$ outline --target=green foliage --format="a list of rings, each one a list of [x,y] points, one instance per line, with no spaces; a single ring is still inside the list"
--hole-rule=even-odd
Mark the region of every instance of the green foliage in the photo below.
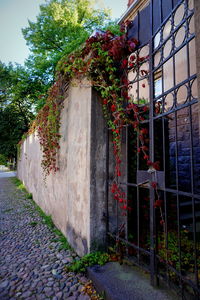
[[[39,224],[37,223],[39,222],[32,221],[34,222],[30,222],[29,225],[33,227],[34,227]]]
[[[11,178],[11,181],[18,187],[23,183],[16,177],[12,177],[14,178]]]
[[[4,213],[8,213],[14,210],[12,209],[7,209],[2,212]]]
[[[27,195],[27,199],[33,199],[32,194],[33,193],[28,193]]]
[[[50,89],[49,88],[48,97],[44,106],[39,112],[30,129],[28,133],[32,133],[37,127],[38,133],[39,141],[43,151],[43,155],[41,164],[43,169],[44,177],[45,182],[46,177],[51,171],[54,172],[58,171],[56,156],[57,156],[57,152],[60,147],[59,140],[61,136],[59,133],[60,123],[60,114],[62,107],[62,103],[64,98],[63,95],[63,80],[61,79],[54,83]]]
[[[116,36],[122,36],[123,34],[124,33],[120,30],[120,26],[119,26],[116,21],[110,21],[103,27],[103,31],[109,31]]]
[[[7,163],[7,157],[6,159],[5,155],[0,154],[0,165],[5,165],[6,167]]]
[[[4,64],[0,62],[0,106],[6,101],[8,100],[7,97],[8,92],[12,83],[11,76],[10,77],[10,72],[12,68],[12,66],[10,63],[9,66],[7,66]]]
[[[10,63],[8,66],[0,62],[0,90],[1,94],[0,101],[0,106],[4,108],[9,105],[12,105],[15,109],[15,110],[19,112],[25,123],[28,127],[30,121],[34,116],[32,111],[35,109],[36,104],[39,97],[46,92],[49,86],[45,86],[43,82],[38,77],[33,75],[30,70],[26,68],[19,65],[14,65]]]
[[[66,268],[70,271],[75,272],[85,272],[87,267],[95,265],[103,265],[110,260],[110,258],[109,254],[100,252],[93,252],[84,256],[78,260],[76,260],[68,267]]]
[[[24,68],[18,65],[16,66],[10,64],[7,66],[0,62],[0,153],[5,155],[10,159],[16,158],[17,154],[17,145],[21,138],[24,132],[28,130],[30,123],[33,119],[35,115],[34,112],[38,105],[37,100],[41,93],[46,93],[47,87],[38,78],[34,77]]]
[[[169,233],[168,231],[168,249],[166,249],[165,244],[164,234],[161,234],[158,238],[158,255],[162,258],[160,259],[164,261],[168,259],[169,264],[171,264],[176,270],[180,270],[179,253],[179,247],[178,243],[179,239],[178,237],[178,233],[174,231],[170,231]],[[188,272],[186,271],[194,272],[195,268],[194,261],[194,242],[188,238],[188,232],[183,230],[181,232],[181,267],[182,271]],[[200,248],[198,245],[197,252],[198,258],[200,254]],[[200,264],[200,259],[198,259],[198,264]]]
[[[17,144],[21,138],[21,137],[23,133],[27,128],[21,115],[15,108],[13,105],[10,105],[5,108],[4,109],[0,108],[0,153],[1,153],[9,158],[10,158],[16,157],[17,148]]]
[[[22,30],[27,43],[30,48],[31,54],[25,63],[25,67],[18,65],[9,64],[8,66],[0,62],[0,153],[12,159],[17,157],[17,145],[20,140],[23,133],[27,131],[36,113],[46,104],[46,100],[48,95],[47,91],[53,82],[55,73],[55,68],[59,60],[65,55],[69,54],[80,46],[96,28],[103,28],[108,21],[109,24],[109,11],[105,9],[98,9],[95,1],[89,0],[50,0],[40,6],[40,12],[35,23],[30,21],[28,27]],[[112,27],[114,25],[108,24]]]
[[[50,0],[45,4],[40,6],[40,13],[37,17],[36,23],[29,21],[29,26],[22,30],[23,34],[32,53],[33,53],[26,62],[26,66],[31,69],[33,74],[38,75],[45,80],[52,81],[54,74],[55,67],[60,58],[65,54],[69,54],[83,43],[95,28],[102,28],[109,16],[109,11],[105,9],[97,9],[94,1],[88,0]]]
[[[47,215],[43,212],[41,208],[34,203],[36,209],[39,213],[42,218],[43,223],[47,225],[52,232],[56,234],[57,238],[53,241],[59,242],[60,244],[59,248],[58,249],[59,251],[63,249],[72,249],[68,242],[66,238],[61,232],[61,231],[57,229],[52,220],[51,216]]]
[[[18,187],[16,188],[22,191],[27,195],[28,195],[28,193],[25,187],[21,181],[16,177],[12,177],[14,178],[9,179]]]

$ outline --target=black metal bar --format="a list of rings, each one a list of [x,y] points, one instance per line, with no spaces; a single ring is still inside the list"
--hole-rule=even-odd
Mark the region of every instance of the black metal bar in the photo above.
[[[161,64],[163,64],[169,60],[171,59],[169,58],[171,58],[188,43],[193,39],[194,39],[195,35],[194,34],[192,35],[188,38],[186,38],[184,42],[178,47],[172,47],[173,51],[172,52],[168,57],[163,60],[163,62],[158,64],[153,70],[153,72],[158,71],[156,70],[160,69]],[[155,55],[158,50],[154,53]],[[169,37],[172,38],[172,36]],[[162,46],[163,48],[163,45]]]
[[[159,31],[160,29],[161,28],[165,25],[170,18],[171,17],[172,17],[175,12],[180,5],[181,4],[186,0],[183,0],[179,2],[172,10],[170,15],[164,19],[160,26],[155,32],[152,36],[153,39]],[[191,13],[190,11],[190,15],[189,13],[188,16],[189,17],[193,14],[193,10]],[[168,1],[166,0],[161,0],[164,1]],[[177,26],[178,29],[180,27],[178,26]],[[180,24],[181,24],[180,22],[179,26]]]
[[[149,152],[150,160],[154,162],[154,122],[153,124],[154,106],[153,102],[154,94],[154,84],[153,71],[152,73],[153,67],[153,54],[152,56],[154,44],[152,37],[150,40],[149,51],[149,64],[150,70],[149,74],[150,90],[149,89],[150,95],[150,101],[149,122],[149,140],[150,138],[149,147]],[[155,262],[155,229],[156,231],[155,224],[155,214],[154,201],[154,197],[155,197],[153,188],[150,185],[150,266],[151,284],[153,285],[157,285],[157,272]],[[151,36],[153,36],[153,4],[151,0],[150,7],[150,15],[151,13],[150,20],[151,32]]]
[[[192,202],[192,210],[193,228],[193,234],[194,246],[194,250],[195,264],[194,262],[195,268],[195,279],[197,287],[199,285],[198,272],[197,253],[197,248],[196,229],[196,218],[195,207],[194,188],[194,169],[193,156],[194,158],[193,151],[193,146],[192,127],[192,114],[191,107],[189,107],[190,128],[190,159],[191,177],[191,184]]]
[[[179,175],[178,156],[178,128],[177,115],[177,111],[175,111],[175,151],[176,169],[176,186],[177,192],[179,189]],[[177,215],[178,233],[178,249],[179,261],[180,275],[181,273],[181,265],[182,267],[181,260],[181,242],[180,223],[180,209],[179,196],[178,192],[176,196],[177,202]],[[173,82],[175,87],[176,85],[176,75],[175,70],[176,66],[175,63],[175,53],[173,53]],[[183,291],[182,278],[182,274],[179,278],[179,282],[181,289],[181,293],[183,299]],[[176,47],[175,46],[175,38],[173,34],[172,44],[172,48]],[[174,29],[174,17],[172,20],[172,25]],[[176,98],[175,101],[176,103]]]
[[[191,197],[194,196],[194,198],[199,199],[200,199],[200,195],[198,194],[193,193],[195,194],[193,194],[191,193],[178,190],[171,189],[169,188],[165,188],[165,189],[161,187],[159,187],[159,190],[162,191],[170,192],[171,193],[177,195],[177,194],[181,196]],[[138,184],[130,183],[123,182],[119,182],[120,185],[127,185],[131,187],[137,187]],[[142,187],[148,189],[149,189],[149,185],[148,187],[144,186]],[[113,182],[109,182],[110,185]]]
[[[178,133],[177,126],[178,128],[177,119],[177,112],[175,112],[175,139],[176,163],[176,187],[178,192],[179,190],[179,174],[178,157]],[[177,202],[177,215],[178,233],[178,245],[179,251],[178,249],[179,258],[180,274],[181,272],[181,242],[180,225],[180,208],[179,197],[179,193],[176,194]],[[183,290],[182,279],[182,275],[179,277],[181,290],[182,297],[183,299]],[[174,75],[175,77],[175,74]]]
[[[138,246],[132,243],[131,243],[125,239],[124,239],[120,237],[119,236],[119,240],[128,245],[131,247],[132,247],[137,250],[142,252],[147,255],[150,255],[150,252],[146,250],[145,249]],[[112,232],[108,232],[108,236],[109,235],[114,239],[118,238],[117,237],[116,235],[111,233]]]
[[[184,85],[197,78],[197,75],[195,74],[191,76],[183,81],[172,88],[171,88],[162,94],[157,97],[154,98],[154,102],[158,101],[161,98],[172,92],[176,89],[177,89],[183,85]],[[180,106],[181,108],[183,107],[181,106]]]
[[[108,237],[107,232],[109,232],[109,131],[106,127],[106,189],[105,193],[106,209],[106,249],[108,249],[109,241]]]
[[[157,47],[156,48],[153,53],[154,54],[162,48],[164,44],[166,44],[169,39],[171,39],[171,38],[184,24],[184,23],[192,17],[194,13],[192,11],[188,16],[188,17],[183,19],[176,27],[176,28],[172,30],[170,35],[166,38],[161,40],[161,42],[159,46]],[[193,38],[194,37],[194,33],[191,37]],[[175,46],[174,48],[177,49],[175,48],[179,49]],[[168,19],[169,19],[172,17],[170,16]],[[164,23],[163,28],[165,25]]]
[[[142,76],[137,76],[140,78],[136,79],[135,79],[131,81],[129,81],[129,85],[130,84],[136,83],[145,79],[148,79],[148,75],[144,75]]]
[[[171,0],[159,0],[161,25],[154,35],[153,32],[153,0],[150,0],[151,33],[149,59],[149,75],[140,76],[138,68],[136,78],[130,83],[136,83],[137,89],[137,102],[139,105],[140,93],[139,87],[141,80],[149,78],[150,93],[149,114],[149,119],[140,123],[140,125],[149,123],[149,137],[150,141],[149,146],[149,160],[154,161],[155,157],[155,153],[154,149],[155,145],[155,124],[156,120],[160,119],[162,123],[162,142],[163,148],[162,152],[163,158],[163,172],[166,173],[167,167],[167,152],[166,148],[167,144],[166,137],[167,134],[165,124],[166,117],[173,113],[175,117],[175,132],[174,136],[175,142],[175,158],[176,180],[176,189],[167,188],[165,184],[159,188],[158,193],[163,193],[164,197],[164,212],[165,226],[164,230],[166,255],[163,263],[166,267],[168,281],[170,278],[170,272],[174,272],[179,280],[183,300],[184,294],[185,284],[189,285],[195,292],[199,299],[200,291],[198,285],[198,277],[196,229],[196,214],[195,209],[197,204],[196,199],[200,200],[200,194],[195,194],[194,185],[194,168],[193,137],[192,106],[199,101],[191,97],[190,86],[192,82],[197,78],[196,74],[191,76],[189,72],[189,43],[196,35],[188,35],[188,31],[184,41],[179,47],[175,48],[175,40],[176,32],[185,24],[187,24],[187,31],[189,25],[189,21],[193,14],[193,11],[185,15],[183,19],[178,26],[174,27],[174,14],[179,5],[183,3],[187,6],[187,0],[180,1],[173,9],[168,17],[162,23],[162,5],[163,1],[173,1]],[[150,260],[149,269],[152,285],[158,284],[158,277],[162,277],[162,272],[158,273],[157,264],[161,258],[156,251],[156,239],[158,239],[158,235],[156,231],[156,218],[154,205],[155,199],[154,189],[148,184],[141,186],[136,183],[129,183],[128,170],[128,164],[129,131],[130,125],[124,125],[123,128],[126,134],[125,148],[124,169],[125,171],[124,182],[117,182],[121,185],[128,196],[129,188],[134,187],[136,192],[136,200],[137,220],[134,224],[137,235],[137,240],[133,240],[135,244],[129,242],[129,222],[126,218],[126,234],[124,239],[118,234],[109,233],[109,219],[106,225],[108,236],[112,236],[115,240],[117,239],[125,244],[127,248],[132,247],[137,251],[134,251],[135,255],[134,264],[139,265],[144,269],[143,255],[147,255]],[[195,271],[196,281],[189,280],[183,273],[181,262],[182,251],[181,246],[181,209],[181,196],[191,197],[192,201],[193,234],[193,238],[195,250]],[[190,124],[190,153],[191,159],[190,163],[191,169],[191,181],[192,187],[190,192],[181,191],[179,174],[179,126],[178,115],[179,111],[186,108],[189,112]],[[170,258],[168,252],[169,245],[168,241],[169,229],[169,223],[168,216],[170,212],[168,208],[168,193],[173,194],[176,198],[177,216],[176,214],[178,237],[177,241],[180,269],[172,266],[169,261]],[[149,251],[144,249],[141,242],[142,215],[140,215],[141,196],[143,192],[143,188],[150,192],[150,216],[150,246]],[[164,93],[164,77],[162,81],[162,93],[158,97],[154,97],[154,75],[157,70],[162,69],[162,76],[164,76],[163,71],[163,66],[171,57],[173,61],[173,71],[174,87]],[[187,49],[188,78],[180,83],[176,85],[175,70],[176,67],[175,56],[185,45]],[[154,105],[156,101],[160,100],[164,101],[164,97],[173,91],[174,95],[174,104],[171,110],[154,116]],[[162,30],[169,18],[172,18],[172,30],[169,36],[165,40],[161,37],[160,45],[154,50],[153,40],[157,33]],[[187,102],[176,107],[177,102],[176,99],[177,91],[182,85],[187,85],[188,93]],[[169,39],[173,39],[172,52],[167,58],[163,58],[163,48],[165,44]],[[160,49],[162,49],[161,60],[158,66],[154,68],[153,61],[154,54]],[[136,153],[136,170],[140,171],[140,154]],[[119,220],[118,201],[116,207],[117,231],[120,219]],[[138,11],[138,35],[139,33],[139,22],[142,22]],[[109,194],[109,179],[107,176],[107,194]],[[137,149],[141,144],[137,135]],[[108,201],[106,207],[108,219],[109,218]],[[151,181],[154,176],[152,172]],[[129,251],[126,251],[127,256]]]
[[[126,138],[125,143],[126,141],[126,149],[125,156],[126,154],[125,162],[126,166],[125,164],[125,169],[126,175],[125,173],[126,181],[127,184],[128,180],[128,162],[129,164],[128,159],[128,128],[126,125],[125,132]],[[128,211],[127,209],[126,220],[126,225],[125,230],[126,238],[128,241]],[[126,204],[128,207],[128,187],[126,184],[126,198],[127,202]],[[126,251],[128,250],[127,248]]]
[[[140,194],[139,193],[139,187],[137,184],[137,246],[138,244],[137,259],[139,265],[140,263],[140,246],[139,248],[140,242],[140,210],[139,201],[140,203],[139,198]]]
[[[154,65],[154,54],[153,56],[154,50],[154,43],[152,43],[153,47],[152,48],[151,61],[152,59],[152,72],[151,70],[152,76],[152,83],[151,81],[152,89],[152,93],[151,104],[152,102],[151,108],[151,112],[150,123],[152,127],[152,136],[150,136],[150,142],[152,138],[152,143],[150,147],[152,147],[152,152],[150,155],[150,161],[154,162],[156,160],[155,155],[155,151],[154,146],[156,141],[155,139],[156,137],[155,130],[157,130],[156,125],[156,120],[154,120],[154,97],[155,93],[154,86],[154,71],[153,73]],[[158,238],[159,230],[158,226],[159,220],[157,220],[158,216],[156,215],[154,205],[155,199],[155,195],[158,192],[152,191],[152,194],[154,194],[153,210],[154,212],[154,224],[155,244],[155,265],[156,273],[159,274],[159,266],[157,258],[158,248]],[[159,0],[159,12],[160,22],[162,25],[162,0]],[[155,170],[155,172],[151,174],[151,181],[153,181],[157,182],[157,173]],[[163,30],[160,30],[160,44],[164,43],[163,42]],[[161,62],[163,59],[163,48],[161,48]],[[159,278],[160,277],[156,276],[156,284],[159,285]],[[162,94],[164,89],[163,84],[163,77],[162,80]],[[163,64],[162,66],[162,77],[163,75]],[[164,237],[165,236],[165,232],[163,232]],[[161,25],[160,28],[162,28]],[[153,148],[152,146],[153,143]]]
[[[178,233],[178,238],[179,258],[180,274],[181,272],[181,241],[180,224],[180,208],[179,197],[179,193],[177,193],[177,215]],[[178,158],[178,145],[177,134],[178,136],[177,127],[177,112],[175,112],[175,135],[176,153],[176,180],[177,192],[179,189],[179,175]],[[183,298],[183,293],[182,278],[182,274],[180,277],[180,283],[182,296]]]
[[[197,254],[197,250],[196,231],[196,219],[195,208],[194,189],[194,169],[193,156],[194,158],[193,149],[193,141],[192,118],[192,108],[191,106],[187,109],[189,109],[190,129],[190,158],[191,178],[191,192],[193,196],[192,197],[192,210],[193,226],[193,230],[194,250],[194,256],[195,276],[195,280],[197,287],[199,284],[198,273]],[[189,46],[189,42],[187,45],[187,65],[188,77],[190,77],[190,63]],[[189,19],[187,19],[186,28],[186,34],[188,37],[189,33]],[[188,13],[188,4],[186,0],[186,10]],[[189,91],[189,95],[187,96],[191,97],[191,91]]]
[[[191,105],[199,102],[199,100],[198,99],[194,99],[190,102],[188,102],[177,107],[172,109],[172,110],[169,111],[165,113],[163,113],[159,115],[154,117],[155,120],[161,117],[166,116],[173,113],[177,112],[184,108],[191,106]]]
[[[169,20],[167,19],[170,19],[172,15],[172,11],[171,14],[167,17],[166,18],[163,22],[164,23],[165,23]],[[173,0],[171,0],[171,6],[173,10]]]
[[[122,125],[123,128],[128,127],[132,127],[132,124],[126,124]],[[145,121],[140,121],[140,124],[144,124],[149,123],[149,120],[143,120]],[[112,131],[113,128],[108,128],[109,131]],[[121,126],[116,126],[116,128],[121,128]]]
[[[165,223],[163,224],[164,228],[165,246],[166,250],[166,259],[168,262],[168,221],[167,206],[166,187],[166,180],[165,178],[164,187],[164,221]],[[163,170],[166,177],[166,146],[165,126],[165,121],[164,117],[160,117],[162,118],[162,126],[163,144]],[[167,283],[169,286],[169,271],[168,264],[166,264],[167,278]],[[162,76],[162,93],[164,93],[164,79]],[[162,74],[164,74],[163,71],[163,64],[162,67]]]
[[[186,283],[193,288],[196,292],[200,293],[200,290],[196,284],[193,284],[195,283],[191,280],[187,279],[188,278],[181,276],[183,275],[179,273],[181,272],[176,271],[178,270],[176,269],[172,266],[168,264],[168,269],[169,267],[170,271],[174,272],[178,277],[181,277],[182,281]],[[158,255],[157,258],[158,260],[162,259],[162,257],[161,259]],[[194,299],[196,300],[196,298]],[[159,277],[159,274],[158,275]]]
[[[136,189],[137,207],[137,247],[137,260],[138,266],[140,263],[140,253],[139,249],[140,239],[140,223],[139,206],[139,189],[138,185],[136,185]],[[140,67],[138,67],[137,72],[137,103],[139,104],[140,95],[139,86],[140,74],[139,76],[140,71]],[[140,15],[138,11],[138,33],[139,34],[140,30],[139,31],[140,19]],[[139,153],[137,153],[137,163],[136,168],[139,169]],[[138,149],[140,145],[138,131],[137,134],[137,147]],[[137,50],[137,53],[139,57],[139,50]],[[138,38],[140,38],[139,35]]]

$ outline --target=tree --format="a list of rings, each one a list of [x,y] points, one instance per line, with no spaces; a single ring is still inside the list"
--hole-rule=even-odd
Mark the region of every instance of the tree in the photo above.
[[[22,135],[26,130],[26,125],[24,122],[24,120],[19,111],[16,111],[15,107],[11,105],[10,105],[5,108],[0,108],[0,154],[2,154],[7,157],[7,158],[13,160],[11,159],[16,158],[17,146],[17,144],[20,140]]]
[[[0,62],[0,106],[4,105],[8,100],[8,92],[10,88],[11,84],[11,80],[10,71],[12,67],[12,66],[10,63],[9,66],[7,66],[4,64]]]
[[[5,155],[0,154],[0,165],[7,165],[7,157],[3,156]]]
[[[26,66],[31,69],[33,74],[36,74],[41,77],[45,81],[52,81],[55,73],[55,66],[62,56],[70,53],[82,44],[93,31],[96,28],[100,29],[104,27],[105,23],[109,21],[109,10],[94,8],[94,1],[90,0],[49,0],[46,5],[40,5],[40,13],[37,18],[36,22],[29,21],[29,26],[22,30],[23,34],[32,53],[26,62]]]
[[[16,144],[20,141],[21,137],[29,128],[30,122],[34,119],[38,106],[42,105],[41,101],[44,102],[44,94],[46,97],[48,86],[45,86],[38,77],[31,76],[30,72],[23,67],[19,65],[13,66],[15,65],[10,64],[7,66],[0,62],[0,153],[12,159],[16,156]]]
[[[48,92],[47,92],[54,79],[56,66],[59,60],[79,47],[96,28],[101,29],[110,22],[109,15],[109,11],[104,9],[97,9],[93,0],[47,0],[46,4],[40,6],[40,12],[37,18],[36,22],[29,21],[29,26],[22,30],[24,36],[31,51],[31,54],[26,61],[24,66],[10,64],[7,66],[0,62],[0,154],[3,154],[10,158],[16,157],[16,145],[21,138],[22,134],[28,130],[30,122],[32,121],[37,111],[44,105]]]

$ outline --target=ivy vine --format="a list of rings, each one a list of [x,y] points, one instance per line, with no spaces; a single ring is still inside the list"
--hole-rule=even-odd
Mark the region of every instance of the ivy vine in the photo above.
[[[127,211],[131,210],[124,192],[118,183],[121,172],[121,142],[122,130],[124,126],[133,126],[139,138],[139,146],[137,150],[148,166],[159,171],[159,162],[152,162],[149,158],[148,138],[149,133],[147,128],[142,128],[141,123],[146,118],[149,108],[147,104],[141,105],[135,104],[133,100],[129,95],[129,90],[131,87],[128,77],[130,70],[140,72],[144,75],[148,75],[148,71],[144,70],[140,70],[140,66],[149,58],[137,56],[137,49],[140,43],[134,38],[128,39],[127,30],[131,22],[121,25],[121,35],[115,36],[111,31],[101,32],[88,38],[83,47],[60,61],[57,70],[57,80],[50,90],[46,104],[41,110],[31,128],[30,132],[37,129],[40,143],[43,153],[42,165],[45,177],[51,172],[55,172],[59,169],[57,163],[57,154],[60,148],[59,144],[60,136],[59,130],[60,126],[61,111],[63,104],[63,83],[72,79],[86,77],[90,80],[91,84],[100,94],[102,101],[103,114],[108,126],[111,130],[113,139],[113,151],[115,159],[115,164],[114,179],[111,188],[115,200],[119,202],[120,207],[122,210],[122,215],[126,217]],[[158,189],[156,181],[151,183],[156,192],[157,198],[155,202],[155,207],[160,209],[161,213],[161,223],[164,227],[164,221],[161,207],[163,202],[159,197]],[[145,84],[141,87],[145,88]]]

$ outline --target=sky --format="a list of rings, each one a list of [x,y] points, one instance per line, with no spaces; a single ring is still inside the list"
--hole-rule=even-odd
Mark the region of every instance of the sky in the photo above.
[[[36,17],[39,13],[39,5],[44,4],[46,0],[0,0],[0,60],[4,63],[8,64],[10,62],[16,63],[23,64],[25,59],[27,58],[30,52],[21,32],[21,28],[27,27],[28,23],[28,19],[35,22]],[[128,0],[101,0],[101,2],[104,2],[105,6],[112,9],[112,17],[115,19],[119,18],[126,10]]]

